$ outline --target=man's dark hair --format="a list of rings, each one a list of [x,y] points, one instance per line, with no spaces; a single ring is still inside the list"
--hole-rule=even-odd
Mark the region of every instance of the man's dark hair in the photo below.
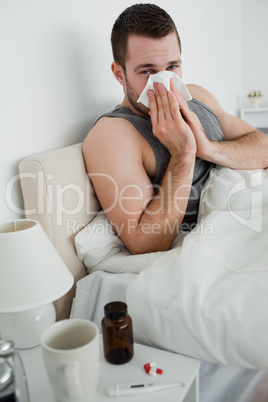
[[[111,39],[112,48],[114,60],[116,62],[125,70],[125,63],[127,59],[127,50],[128,40],[131,35],[144,36],[152,38],[163,38],[169,34],[174,32],[177,37],[179,46],[181,51],[181,41],[174,22],[166,11],[153,4],[136,4],[129,7],[121,13],[115,22],[112,30]]]

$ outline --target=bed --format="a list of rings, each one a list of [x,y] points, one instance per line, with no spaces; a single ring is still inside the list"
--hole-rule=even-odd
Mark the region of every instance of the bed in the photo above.
[[[104,304],[114,299],[127,301],[133,321],[135,341],[201,359],[200,382],[200,401],[205,402],[263,402],[268,400],[267,305],[268,268],[267,259],[267,171],[254,171],[245,176],[243,172],[238,172],[229,192],[224,191],[224,185],[233,179],[233,172],[219,168],[213,171],[214,182],[213,191],[210,181],[202,195],[200,214],[200,225],[190,236],[179,233],[170,252],[141,256],[131,256],[111,229],[103,214],[85,170],[80,143],[69,147],[49,151],[31,156],[20,163],[20,178],[24,202],[25,216],[39,221],[75,278],[74,288],[54,304],[58,320],[68,317],[80,317],[92,320],[100,327]],[[183,287],[176,293],[174,275],[180,283],[187,283],[187,293]],[[231,314],[235,324],[227,331],[226,326]],[[228,251],[238,236],[240,240],[236,245],[232,254]],[[174,294],[174,298],[166,306],[167,295]],[[212,194],[216,194],[217,204],[211,203]],[[245,309],[249,318],[246,328],[241,325],[246,322]],[[246,293],[235,292],[238,288],[246,289]],[[213,233],[209,233],[210,227],[220,229]],[[192,249],[199,249],[195,260]],[[227,221],[232,218],[232,232]],[[252,294],[253,283],[258,295]],[[222,213],[228,207],[232,214]],[[254,312],[262,310],[262,317]],[[233,317],[233,306],[238,307]],[[182,267],[178,270],[173,268],[178,264]],[[196,266],[206,267],[203,274],[201,269]],[[176,330],[181,334],[174,339]],[[215,310],[215,305],[225,307]],[[232,298],[224,296],[230,292]],[[143,314],[138,313],[142,305]],[[179,319],[173,320],[174,315]]]

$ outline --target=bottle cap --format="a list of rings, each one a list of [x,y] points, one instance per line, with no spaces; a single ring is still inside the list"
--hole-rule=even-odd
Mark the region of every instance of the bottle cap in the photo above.
[[[105,305],[104,310],[105,316],[110,319],[117,319],[125,317],[127,314],[127,307],[126,303],[117,301],[113,302],[111,302]]]

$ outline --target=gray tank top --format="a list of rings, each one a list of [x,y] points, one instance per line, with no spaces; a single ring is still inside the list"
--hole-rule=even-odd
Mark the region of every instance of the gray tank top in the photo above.
[[[166,170],[170,159],[170,154],[167,148],[152,134],[152,129],[151,118],[144,116],[139,116],[134,114],[126,107],[119,105],[113,110],[100,117],[110,117],[123,118],[127,120],[138,130],[151,146],[155,156],[157,165],[157,172],[155,177],[152,181],[155,193],[156,194],[161,185],[161,181]],[[200,197],[203,186],[208,177],[210,170],[216,165],[210,162],[205,161],[197,157],[196,159],[193,179],[191,191],[185,215],[182,226],[182,229],[187,231],[192,229],[196,225],[199,206]],[[187,102],[190,110],[196,114],[200,121],[208,138],[214,141],[223,141],[223,134],[221,130],[217,116],[213,111],[201,102],[193,98],[192,100]]]

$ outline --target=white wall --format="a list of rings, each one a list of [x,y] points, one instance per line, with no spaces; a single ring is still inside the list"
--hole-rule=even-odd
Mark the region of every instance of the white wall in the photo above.
[[[98,2],[90,0],[0,0],[0,114],[0,150],[1,154],[0,201],[0,221],[11,219],[20,215],[20,211],[5,200],[6,186],[18,171],[18,164],[21,159],[34,153],[58,147],[66,146],[83,140],[96,118],[122,100],[122,89],[110,71],[112,56],[110,45],[110,32],[114,21],[123,9],[130,5],[142,1],[118,0],[103,0]],[[241,51],[242,35],[242,0],[158,0],[152,2],[166,9],[174,19],[181,36],[183,47],[183,77],[185,82],[192,82],[206,87],[217,97],[227,111],[235,114],[242,104],[242,55]],[[18,185],[13,185],[12,203],[21,209],[22,202]],[[245,11],[243,3],[243,16]],[[245,2],[251,4],[251,0]]]
[[[248,93],[253,90],[260,90],[264,95],[261,99],[260,107],[268,105],[268,49],[267,45],[268,35],[268,0],[242,0],[242,44],[243,56],[242,60],[244,68],[242,72],[243,96],[243,107],[249,107],[249,103],[247,97]]]

